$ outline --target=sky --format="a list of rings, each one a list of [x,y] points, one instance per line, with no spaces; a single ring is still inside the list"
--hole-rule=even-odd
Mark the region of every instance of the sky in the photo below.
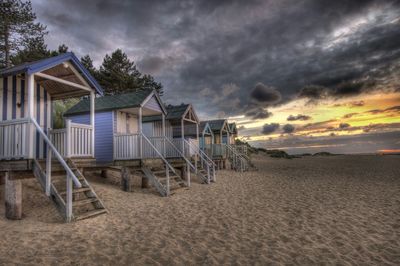
[[[164,85],[165,94],[162,99],[171,104],[192,103],[202,119],[228,118],[238,124],[240,137],[255,146],[270,149],[283,149],[291,153],[309,153],[321,151],[340,153],[371,153],[394,150],[400,150],[400,1],[320,1],[316,0],[292,1],[281,0],[249,1],[127,1],[95,0],[87,1],[75,0],[63,1],[35,0],[32,4],[39,21],[48,26],[49,33],[46,39],[50,49],[64,43],[79,56],[90,54],[96,66],[100,65],[104,56],[119,48],[126,52],[136,63],[141,72],[151,74]]]

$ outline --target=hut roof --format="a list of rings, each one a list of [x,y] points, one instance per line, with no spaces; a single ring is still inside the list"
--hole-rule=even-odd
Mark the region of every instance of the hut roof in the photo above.
[[[208,122],[212,131],[221,131],[223,128],[225,124],[226,120],[224,119],[220,119],[216,120],[205,121],[203,122]]]
[[[231,133],[237,133],[237,126],[235,122],[231,123],[228,124],[229,130]]]
[[[138,91],[129,93],[115,95],[111,95],[100,97],[95,99],[95,111],[108,111],[121,109],[130,108],[140,107],[147,98],[151,96],[155,92],[150,90],[146,90],[142,91]],[[87,98],[82,100],[68,110],[65,114],[65,116],[68,116],[90,112],[90,99]]]
[[[186,112],[189,107],[191,107],[191,105],[189,104],[182,104],[180,105],[168,105],[166,108],[167,113],[166,118],[166,120],[178,120],[182,119]],[[148,116],[143,118],[143,122],[151,122],[158,121],[162,120],[162,116],[158,115],[156,116]]]
[[[65,62],[69,62],[79,71],[82,76],[88,83],[98,94],[103,95],[103,91],[101,87],[98,83],[80,61],[72,52],[68,52],[60,55],[36,61],[22,64],[0,70],[0,76],[3,77],[7,76],[20,74],[24,73],[28,74],[32,74],[47,70],[61,64]]]

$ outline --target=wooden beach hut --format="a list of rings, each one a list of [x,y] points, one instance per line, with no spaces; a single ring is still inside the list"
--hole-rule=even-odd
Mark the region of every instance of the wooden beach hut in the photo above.
[[[166,155],[169,161],[174,165],[185,163],[189,166],[188,173],[193,173],[199,177],[203,182],[208,183],[215,180],[215,171],[213,162],[199,147],[199,138],[200,122],[192,104],[182,104],[180,105],[169,105],[166,107],[167,113],[164,123],[165,127],[166,136],[169,140],[180,152],[180,156],[170,148],[166,150]],[[143,126],[145,134],[149,136],[159,133],[162,123],[162,118],[159,116],[151,116],[143,119]]]
[[[47,196],[53,201],[67,222],[76,219],[83,219],[107,212],[103,204],[79,169],[82,164],[91,163],[95,152],[94,104],[95,94],[103,95],[102,89],[73,53],[66,53],[57,56],[0,70],[0,175],[5,176],[6,214],[8,218],[20,219],[22,214],[21,205],[21,179],[35,176],[42,186]],[[87,124],[75,123],[68,123],[65,128],[53,130],[52,104],[57,100],[69,99],[74,97],[87,97],[89,104],[89,118]]]

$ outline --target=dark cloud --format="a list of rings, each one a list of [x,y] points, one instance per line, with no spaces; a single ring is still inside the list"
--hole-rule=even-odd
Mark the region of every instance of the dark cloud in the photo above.
[[[264,124],[263,129],[262,127],[262,131],[261,133],[265,135],[267,135],[271,134],[275,132],[279,129],[280,125],[277,123],[272,123],[270,124]]]
[[[348,119],[358,114],[359,113],[347,113],[349,114],[345,114],[343,117],[344,119]]]
[[[365,103],[362,99],[361,101],[354,101],[350,103],[350,106],[353,107],[360,107],[365,105]]]
[[[291,116],[287,117],[287,121],[306,121],[311,119],[311,116],[299,114],[297,115],[289,115]]]
[[[294,132],[295,131],[295,127],[293,125],[289,124],[285,124],[282,128],[284,133],[290,134]]]
[[[350,124],[346,123],[340,123],[339,126],[340,129],[345,129],[350,127]]]
[[[400,106],[394,106],[384,109],[375,109],[366,111],[366,113],[376,114],[387,113],[400,113]]]
[[[215,117],[217,113],[229,115],[245,114],[254,99],[266,105],[289,101],[297,95],[317,101],[325,97],[342,98],[373,90],[400,89],[400,44],[399,23],[400,5],[398,1],[322,1],[316,0],[292,2],[287,0],[255,1],[181,1],[97,0],[85,1],[77,0],[61,1],[39,0],[32,3],[40,21],[48,25],[50,33],[47,39],[50,48],[55,48],[61,43],[65,43],[79,56],[90,54],[98,66],[102,62],[103,55],[121,47],[136,62],[142,71],[154,74],[157,81],[161,81],[165,88],[165,99],[171,103],[192,102],[202,115]],[[234,84],[240,89],[224,99],[233,99],[235,104],[221,104],[198,97],[198,93],[207,88],[217,95],[225,84]],[[259,83],[267,89],[249,89]]]
[[[252,90],[250,94],[251,98],[265,105],[277,103],[281,100],[281,96],[280,92],[275,89],[276,88],[269,87],[261,83],[258,83]]]
[[[266,119],[272,116],[272,113],[262,108],[255,108],[257,109],[253,109],[247,112],[246,111],[246,116],[250,117],[257,120],[258,119]]]

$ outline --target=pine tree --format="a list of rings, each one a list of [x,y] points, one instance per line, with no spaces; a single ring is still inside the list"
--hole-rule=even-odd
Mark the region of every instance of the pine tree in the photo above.
[[[29,39],[25,45],[24,49],[17,52],[19,53],[16,54],[11,56],[11,61],[13,65],[16,65],[21,64],[27,62],[31,62],[50,57],[50,51],[48,50],[43,38],[37,37],[39,38],[33,39]]]
[[[11,56],[19,51],[32,44],[33,40],[41,39],[47,34],[46,27],[40,23],[35,23],[36,17],[32,10],[32,6],[30,1],[23,2],[22,0],[1,0],[0,3],[0,67],[7,67],[12,65]]]
[[[132,91],[136,91],[140,89],[141,81],[140,79],[141,75],[137,69],[134,63],[130,61],[126,54],[119,48],[110,55],[106,54],[102,64],[99,71],[98,77],[97,77],[100,84],[103,88],[106,94],[110,95]]]
[[[92,76],[96,78],[98,74],[97,72],[98,72],[96,68],[93,65],[93,61],[89,55],[85,55],[85,56],[81,58],[81,62],[84,66],[89,72]]]
[[[142,89],[152,90],[156,90],[162,97],[163,94],[163,87],[161,83],[155,81],[153,76],[149,75],[150,74],[145,74],[141,79],[142,83],[141,88],[142,86]]]

